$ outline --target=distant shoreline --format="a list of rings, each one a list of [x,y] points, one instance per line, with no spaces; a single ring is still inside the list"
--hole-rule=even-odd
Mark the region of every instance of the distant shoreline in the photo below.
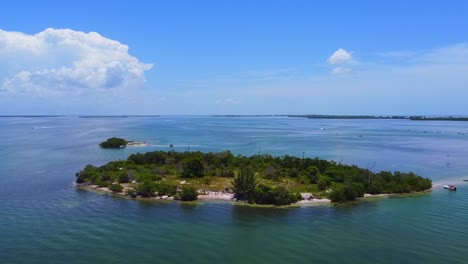
[[[423,121],[468,121],[468,117],[460,116],[461,117],[445,116],[381,116],[359,115],[290,115],[287,117],[296,117],[314,119],[387,119],[385,120],[392,119],[400,120]]]

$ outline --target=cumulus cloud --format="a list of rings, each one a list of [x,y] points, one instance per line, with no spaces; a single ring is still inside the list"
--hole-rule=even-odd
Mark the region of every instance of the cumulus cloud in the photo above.
[[[145,81],[144,72],[151,69],[153,65],[143,63],[128,53],[129,47],[114,40],[106,38],[95,32],[86,33],[69,29],[55,29],[49,28],[39,33],[34,35],[17,32],[11,32],[0,30],[0,91],[4,91],[22,94],[54,94],[75,91],[85,92],[99,90],[109,90],[119,88],[130,88],[141,87]]]
[[[346,63],[352,60],[352,56],[350,53],[343,49],[340,48],[334,52],[328,59],[327,62],[332,65],[341,64]]]
[[[331,73],[334,74],[343,74],[351,71],[351,68],[347,67],[339,66],[336,65],[347,65],[351,63],[352,61],[352,57],[351,53],[350,53],[345,50],[341,48],[340,48],[334,52],[327,60],[328,64],[336,66],[332,69]]]

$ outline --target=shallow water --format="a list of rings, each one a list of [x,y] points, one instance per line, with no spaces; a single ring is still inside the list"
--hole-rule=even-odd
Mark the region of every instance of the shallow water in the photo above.
[[[318,120],[278,117],[233,118],[217,117],[173,117],[81,118],[73,117],[11,118],[0,118],[0,258],[3,263],[131,263],[159,262],[178,263],[184,262],[201,263],[220,261],[228,263],[437,263],[448,261],[455,263],[467,263],[468,223],[468,184],[460,181],[468,176],[468,122],[389,120]],[[219,151],[229,149],[234,153],[247,155],[264,153],[324,158],[378,170],[392,170],[411,171],[430,178],[437,184],[454,183],[458,185],[458,192],[451,192],[436,186],[432,192],[421,196],[401,198],[387,198],[336,206],[320,206],[286,209],[254,208],[219,202],[204,202],[193,205],[174,202],[146,202],[117,198],[110,195],[72,189],[75,172],[88,164],[101,165],[111,160],[125,159],[130,153],[169,149],[171,143],[176,150]],[[112,135],[132,140],[146,140],[151,146],[111,150],[100,149],[97,144]]]

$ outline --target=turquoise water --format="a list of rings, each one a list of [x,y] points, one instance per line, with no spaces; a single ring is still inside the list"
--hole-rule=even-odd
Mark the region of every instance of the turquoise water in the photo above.
[[[453,263],[467,263],[468,255],[468,184],[461,179],[468,179],[468,122],[389,120],[315,120],[279,117],[233,118],[215,117],[162,117],[97,118],[57,117],[28,118],[20,117],[0,118],[0,263],[175,263],[210,263],[216,261],[227,263],[439,263],[449,261]],[[73,188],[74,173],[89,163],[100,165],[112,160],[125,159],[130,153],[157,150],[169,150],[169,144],[174,144],[176,150],[218,151],[228,149],[237,154],[269,153],[275,155],[291,155],[324,158],[378,170],[410,170],[433,179],[436,186],[432,192],[416,197],[380,199],[335,206],[317,206],[288,209],[254,208],[219,202],[201,202],[194,205],[175,202],[148,202],[123,199]],[[98,143],[111,136],[118,136],[133,140],[146,140],[152,146],[144,147],[128,147],[122,150],[104,150],[97,147]],[[454,183],[459,187],[457,192],[445,191],[439,184]]]

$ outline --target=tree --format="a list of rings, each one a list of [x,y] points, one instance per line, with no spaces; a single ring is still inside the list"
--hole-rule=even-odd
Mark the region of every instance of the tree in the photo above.
[[[290,193],[289,190],[282,186],[280,186],[273,188],[267,185],[259,184],[255,190],[253,197],[254,197],[254,202],[258,204],[271,204],[279,206],[286,205],[296,202],[301,199],[300,194],[294,193]]]
[[[307,172],[307,176],[311,184],[316,184],[318,180],[319,176],[318,171],[319,173],[319,169],[315,166],[309,166],[307,169],[306,174]]]
[[[256,188],[254,194],[254,202],[258,204],[273,204],[273,200],[272,189],[271,187],[263,184],[259,184]]]
[[[128,174],[126,173],[121,173],[119,177],[119,183],[128,183],[130,179],[129,178]]]
[[[344,194],[345,196],[347,201],[351,201],[355,200],[358,196],[357,192],[356,192],[352,186],[346,186],[343,188]]]
[[[154,183],[149,181],[145,181],[138,184],[135,189],[138,195],[139,195],[142,197],[149,197],[154,196],[154,194],[156,187]]]
[[[252,168],[247,167],[240,171],[239,175],[232,180],[233,190],[235,194],[235,198],[239,200],[246,200],[253,201],[255,190],[258,184],[257,177],[255,173],[250,169]]]
[[[273,204],[279,206],[283,205],[287,205],[291,204],[291,196],[289,192],[286,188],[282,186],[277,186],[279,187],[274,188],[272,192],[273,200]]]
[[[280,171],[276,168],[275,167],[270,165],[271,166],[266,167],[265,172],[265,178],[273,180],[278,180],[280,177]]]
[[[327,176],[319,176],[319,178],[317,182],[319,191],[320,190],[325,190],[331,186],[331,182],[332,182],[331,178]]]
[[[341,202],[345,202],[346,200],[346,196],[344,192],[343,188],[336,188],[330,193],[329,197],[332,202],[336,202],[340,203]]]
[[[84,170],[82,170],[76,173],[75,175],[77,179],[76,178],[76,183],[80,183],[89,182],[94,183],[99,177],[99,175],[97,171],[97,168],[89,164],[85,166]]]
[[[343,186],[345,187],[340,187],[334,188],[329,197],[330,198],[332,202],[344,202],[351,201],[355,200],[358,196],[358,193],[350,186]]]
[[[84,178],[82,176],[81,177],[79,173],[76,173],[76,181],[74,181],[78,184],[81,184],[85,182]]]
[[[177,187],[174,185],[169,184],[165,182],[160,182],[156,183],[153,183],[154,187],[154,192],[158,192],[156,193],[160,196],[167,195],[172,195],[176,193]]]
[[[193,201],[197,199],[198,194],[197,190],[193,187],[185,187],[183,188],[182,189],[182,193],[181,191],[180,199],[183,201]]]
[[[203,177],[204,173],[204,167],[203,163],[201,159],[196,157],[190,157],[183,161],[182,169],[182,173],[181,176],[187,178]]]
[[[299,170],[295,168],[293,168],[289,170],[289,176],[292,178],[298,178],[300,174]]]

